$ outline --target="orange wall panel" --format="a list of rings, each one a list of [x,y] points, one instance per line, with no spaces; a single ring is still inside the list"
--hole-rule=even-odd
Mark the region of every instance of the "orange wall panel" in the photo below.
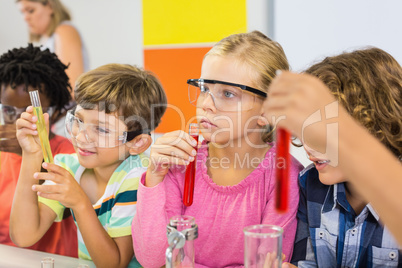
[[[188,96],[188,87],[186,83],[187,79],[196,78],[200,78],[201,66],[204,55],[209,51],[211,47],[199,47],[197,48],[184,48],[144,49],[144,65],[145,69],[152,71],[160,80],[166,92],[169,106],[163,118],[161,123],[155,131],[161,133],[167,132],[180,129],[185,131],[189,120],[193,119],[195,115],[195,107],[189,103]]]

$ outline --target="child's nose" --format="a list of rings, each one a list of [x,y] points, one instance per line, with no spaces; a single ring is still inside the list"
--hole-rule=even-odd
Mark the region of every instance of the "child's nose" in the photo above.
[[[204,99],[202,104],[202,108],[205,110],[210,109],[208,110],[216,111],[216,105],[214,97],[212,94],[213,93],[208,92],[208,94]]]
[[[87,136],[86,129],[82,128],[81,127],[75,137],[76,140],[81,143],[89,143],[91,142],[88,138]]]

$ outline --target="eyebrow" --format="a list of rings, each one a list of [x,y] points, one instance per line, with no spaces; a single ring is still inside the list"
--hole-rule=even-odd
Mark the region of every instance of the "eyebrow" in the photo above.
[[[204,85],[210,85],[208,86],[212,85],[228,88],[237,88],[241,90],[241,88],[237,86],[224,84],[220,83],[212,83],[204,82]]]
[[[20,12],[27,11],[34,9],[34,7],[30,6],[24,6],[21,10],[20,8]]]
[[[96,120],[92,120],[91,123],[91,124],[95,124],[96,126],[96,124],[100,125],[98,124],[106,125],[106,122],[95,119]],[[81,111],[77,111],[76,110],[75,115],[77,115],[81,117],[83,117],[83,115],[79,112]],[[109,125],[110,127],[110,124]]]
[[[229,90],[238,91],[242,92],[242,89],[240,87],[231,85],[223,84],[215,83],[217,84],[211,83],[204,83],[211,86],[215,86],[218,90]]]

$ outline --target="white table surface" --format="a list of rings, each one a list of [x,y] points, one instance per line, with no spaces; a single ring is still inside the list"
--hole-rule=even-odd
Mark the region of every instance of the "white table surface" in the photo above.
[[[48,253],[44,252],[21,248],[14,247],[0,244],[0,268],[41,268],[41,261],[43,257],[50,257],[54,258],[54,268],[77,268],[81,264],[86,264],[90,267],[96,267],[93,262],[76,258],[53,254]]]

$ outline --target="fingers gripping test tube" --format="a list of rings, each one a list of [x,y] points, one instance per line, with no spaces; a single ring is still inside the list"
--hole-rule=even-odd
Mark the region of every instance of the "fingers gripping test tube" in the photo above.
[[[184,205],[189,206],[191,206],[193,202],[194,187],[196,168],[196,155],[194,161],[190,162],[187,167],[186,170],[185,177],[185,181],[183,197],[183,201]],[[194,149],[197,151],[198,149],[198,138],[199,134],[198,125],[194,123],[191,123],[189,127],[189,133],[197,142],[197,144]]]
[[[289,177],[290,161],[291,161],[289,149],[290,149],[290,142],[291,134],[286,130],[279,127],[276,131],[276,141],[277,145],[276,160],[276,208],[278,212],[286,212],[288,208],[289,190]]]
[[[48,134],[43,114],[38,90],[34,90],[36,91],[30,91],[29,93],[32,105],[34,110],[34,114],[37,118],[38,119],[36,123],[38,134],[40,141],[44,159],[45,162],[49,163],[53,163],[53,158],[49,141]]]

